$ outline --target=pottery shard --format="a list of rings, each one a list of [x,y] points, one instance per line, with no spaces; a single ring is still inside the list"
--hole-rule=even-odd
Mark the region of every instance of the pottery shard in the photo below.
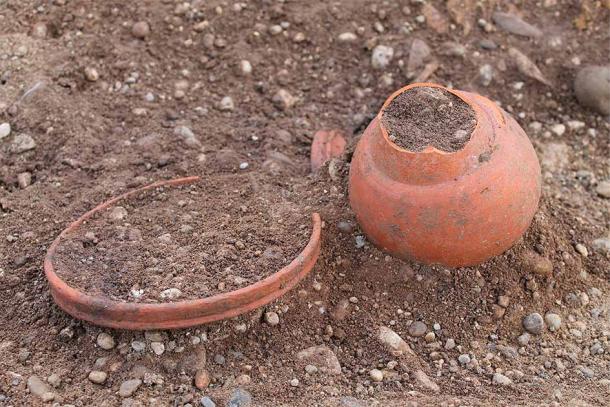
[[[308,364],[316,366],[320,371],[336,375],[341,374],[341,366],[334,352],[329,348],[325,346],[313,346],[297,353],[297,359]]]
[[[380,326],[378,334],[378,340],[395,356],[407,356],[415,356],[415,354],[408,344],[403,340],[401,336],[388,327]]]
[[[346,140],[342,131],[337,129],[332,130],[320,130],[315,133],[311,147],[311,154],[310,159],[312,172],[316,171],[326,162],[333,158],[341,156],[345,150]]]
[[[512,34],[534,38],[542,36],[542,31],[536,27],[524,21],[516,15],[502,12],[495,12],[492,17],[495,24],[503,30]]]

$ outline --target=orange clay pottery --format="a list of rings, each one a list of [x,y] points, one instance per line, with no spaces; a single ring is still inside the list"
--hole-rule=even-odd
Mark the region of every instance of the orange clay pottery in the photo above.
[[[162,329],[183,328],[228,318],[253,310],[266,304],[281,296],[291,289],[311,271],[317,260],[320,250],[321,219],[318,213],[313,214],[313,230],[309,241],[304,250],[288,265],[263,280],[237,290],[200,299],[166,303],[140,303],[115,301],[101,296],[91,296],[68,285],[55,273],[54,262],[55,252],[63,237],[78,228],[88,219],[96,213],[114,205],[132,195],[162,186],[174,186],[196,182],[200,177],[189,177],[155,183],[126,193],[99,205],[76,220],[56,238],[49,248],[44,261],[44,269],[54,301],[65,311],[75,317],[98,325],[115,328],[140,330],[147,329]]]
[[[416,83],[398,90],[387,99],[378,115],[369,125],[359,141],[352,160],[349,178],[349,190],[350,204],[365,234],[380,249],[400,258],[453,267],[475,265],[504,252],[514,244],[527,229],[537,209],[541,192],[541,174],[538,159],[528,137],[514,119],[488,99],[477,94],[449,89],[431,83]],[[457,152],[443,152],[429,145],[420,152],[413,152],[399,147],[390,140],[381,120],[384,111],[393,99],[405,91],[420,86],[442,88],[460,98],[473,109],[477,123],[469,141]]]

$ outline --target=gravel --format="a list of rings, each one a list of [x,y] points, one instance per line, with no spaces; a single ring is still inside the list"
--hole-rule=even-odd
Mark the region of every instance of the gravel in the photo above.
[[[459,363],[463,365],[465,365],[471,362],[471,359],[469,355],[467,354],[461,354],[458,358]]]
[[[523,318],[522,322],[524,329],[528,332],[535,335],[539,334],[543,331],[544,327],[544,321],[542,317],[539,313],[532,313]]]

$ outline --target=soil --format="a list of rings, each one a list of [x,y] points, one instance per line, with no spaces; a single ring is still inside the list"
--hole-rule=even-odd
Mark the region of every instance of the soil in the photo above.
[[[391,101],[389,105],[383,110],[382,122],[388,133],[390,140],[400,147],[411,151],[418,152],[429,146],[445,152],[453,152],[461,150],[469,140],[476,125],[476,118],[473,109],[459,97],[443,89],[428,87],[416,87],[403,92]]]
[[[68,0],[6,0],[0,7],[0,123],[10,123],[12,133],[0,140],[0,406],[52,405],[41,400],[52,396],[57,406],[196,406],[204,395],[224,407],[238,387],[252,395],[252,406],[424,406],[609,405],[610,393],[610,258],[595,242],[610,234],[610,200],[595,191],[599,183],[610,178],[610,123],[578,103],[571,85],[579,68],[608,63],[607,2],[439,1],[416,2],[318,1],[251,2],[150,0],[139,2]],[[194,175],[214,183],[239,174],[252,185],[271,185],[281,198],[297,205],[300,216],[317,210],[324,221],[321,255],[312,274],[288,294],[264,308],[233,319],[184,330],[142,333],[105,329],[70,318],[53,303],[41,266],[48,246],[69,223],[98,204],[125,191],[159,180]],[[542,204],[528,232],[511,250],[479,266],[451,270],[395,260],[367,243],[347,203],[346,179],[354,144],[390,94],[408,82],[413,40],[425,41],[432,52],[424,62],[428,81],[484,95],[497,102],[525,129],[540,158],[543,173]],[[348,152],[311,175],[309,159],[311,138],[319,128],[341,128],[350,140]],[[544,35],[535,38],[511,34],[490,23],[493,10],[508,12],[541,29]],[[532,313],[561,315],[561,328],[524,338],[523,317]],[[389,327],[411,347],[413,355],[398,355],[382,345],[377,338],[380,327]],[[509,54],[512,47],[528,56],[554,88],[523,74]],[[371,65],[372,49],[379,44],[394,48],[393,58],[384,69]],[[141,385],[130,395],[118,392],[123,382],[141,379]],[[150,32],[134,38],[132,27],[136,21],[148,21]],[[409,336],[413,320],[426,324],[425,336]],[[89,380],[91,371],[104,371],[108,378],[100,385]],[[304,349],[321,346],[312,358],[296,356]],[[100,332],[113,337],[111,344],[98,345]],[[373,368],[384,372],[381,383],[370,379]],[[335,361],[341,366],[341,373],[321,369]],[[481,67],[493,74],[490,82],[480,80]],[[241,204],[255,205],[255,194]],[[497,377],[510,379],[511,384],[498,384]]]
[[[255,189],[246,175],[231,175],[212,179],[207,178],[190,186],[162,187],[133,196],[93,216],[80,228],[62,240],[57,249],[55,264],[57,274],[70,285],[88,294],[101,295],[119,301],[154,303],[196,299],[234,290],[253,284],[288,265],[307,244],[311,228],[308,224],[311,215],[302,213],[297,204],[286,201],[272,188],[259,184]]]

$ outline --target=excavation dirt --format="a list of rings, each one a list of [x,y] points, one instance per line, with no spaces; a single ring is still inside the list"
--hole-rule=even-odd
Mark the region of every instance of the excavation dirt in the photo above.
[[[297,204],[284,200],[272,188],[259,185],[256,189],[248,181],[248,175],[231,175],[198,181],[190,186],[164,187],[142,192],[98,213],[60,242],[54,261],[57,274],[71,286],[91,295],[98,295],[121,301],[150,303],[202,298],[251,285],[278,271],[292,261],[305,246],[311,233],[310,219]]]
[[[419,152],[430,146],[445,152],[454,152],[462,149],[469,140],[476,125],[476,119],[473,109],[460,98],[445,90],[432,87],[416,87],[403,92],[391,101],[389,105],[383,110],[382,122],[388,133],[390,140],[399,146],[410,151]]]
[[[0,406],[193,407],[228,407],[603,406],[610,405],[610,195],[604,187],[609,180],[609,122],[577,102],[571,83],[583,66],[608,64],[607,2],[369,1],[249,1],[149,0],[142,2],[71,0],[5,0],[0,4]],[[543,174],[541,206],[525,236],[511,250],[480,265],[452,270],[398,261],[368,243],[347,203],[347,176],[354,144],[390,94],[408,83],[411,71],[424,80],[480,94],[498,102],[525,130],[539,156]],[[179,247],[193,247],[199,269],[217,270],[229,284],[236,271],[224,272],[246,252],[245,279],[258,279],[260,252],[277,245],[284,257],[267,270],[275,270],[299,252],[311,230],[311,212],[319,212],[323,221],[321,255],[312,273],[285,296],[256,311],[232,319],[188,329],[145,333],[105,329],[72,318],[55,305],[44,276],[43,259],[50,244],[73,220],[113,196],[156,181],[198,175],[206,189],[157,190],[151,197],[125,203],[126,216],[115,223],[98,218],[100,230],[83,245],[85,228],[72,241],[83,254],[69,260],[86,268],[89,254],[115,264],[129,258],[108,259],[111,245],[128,248],[130,231],[156,248],[136,254],[144,263],[154,257],[160,262],[132,269],[155,271],[134,281],[127,279],[117,298],[134,288],[157,302],[159,296],[141,285],[150,276],[162,276],[158,290],[175,287],[194,265]],[[310,174],[310,143],[317,130],[339,128],[348,136],[348,152]],[[502,24],[522,36],[494,24],[493,12],[502,10]],[[218,260],[221,247],[239,258]],[[513,47],[529,58],[515,60]],[[554,87],[544,85],[534,68]]]

